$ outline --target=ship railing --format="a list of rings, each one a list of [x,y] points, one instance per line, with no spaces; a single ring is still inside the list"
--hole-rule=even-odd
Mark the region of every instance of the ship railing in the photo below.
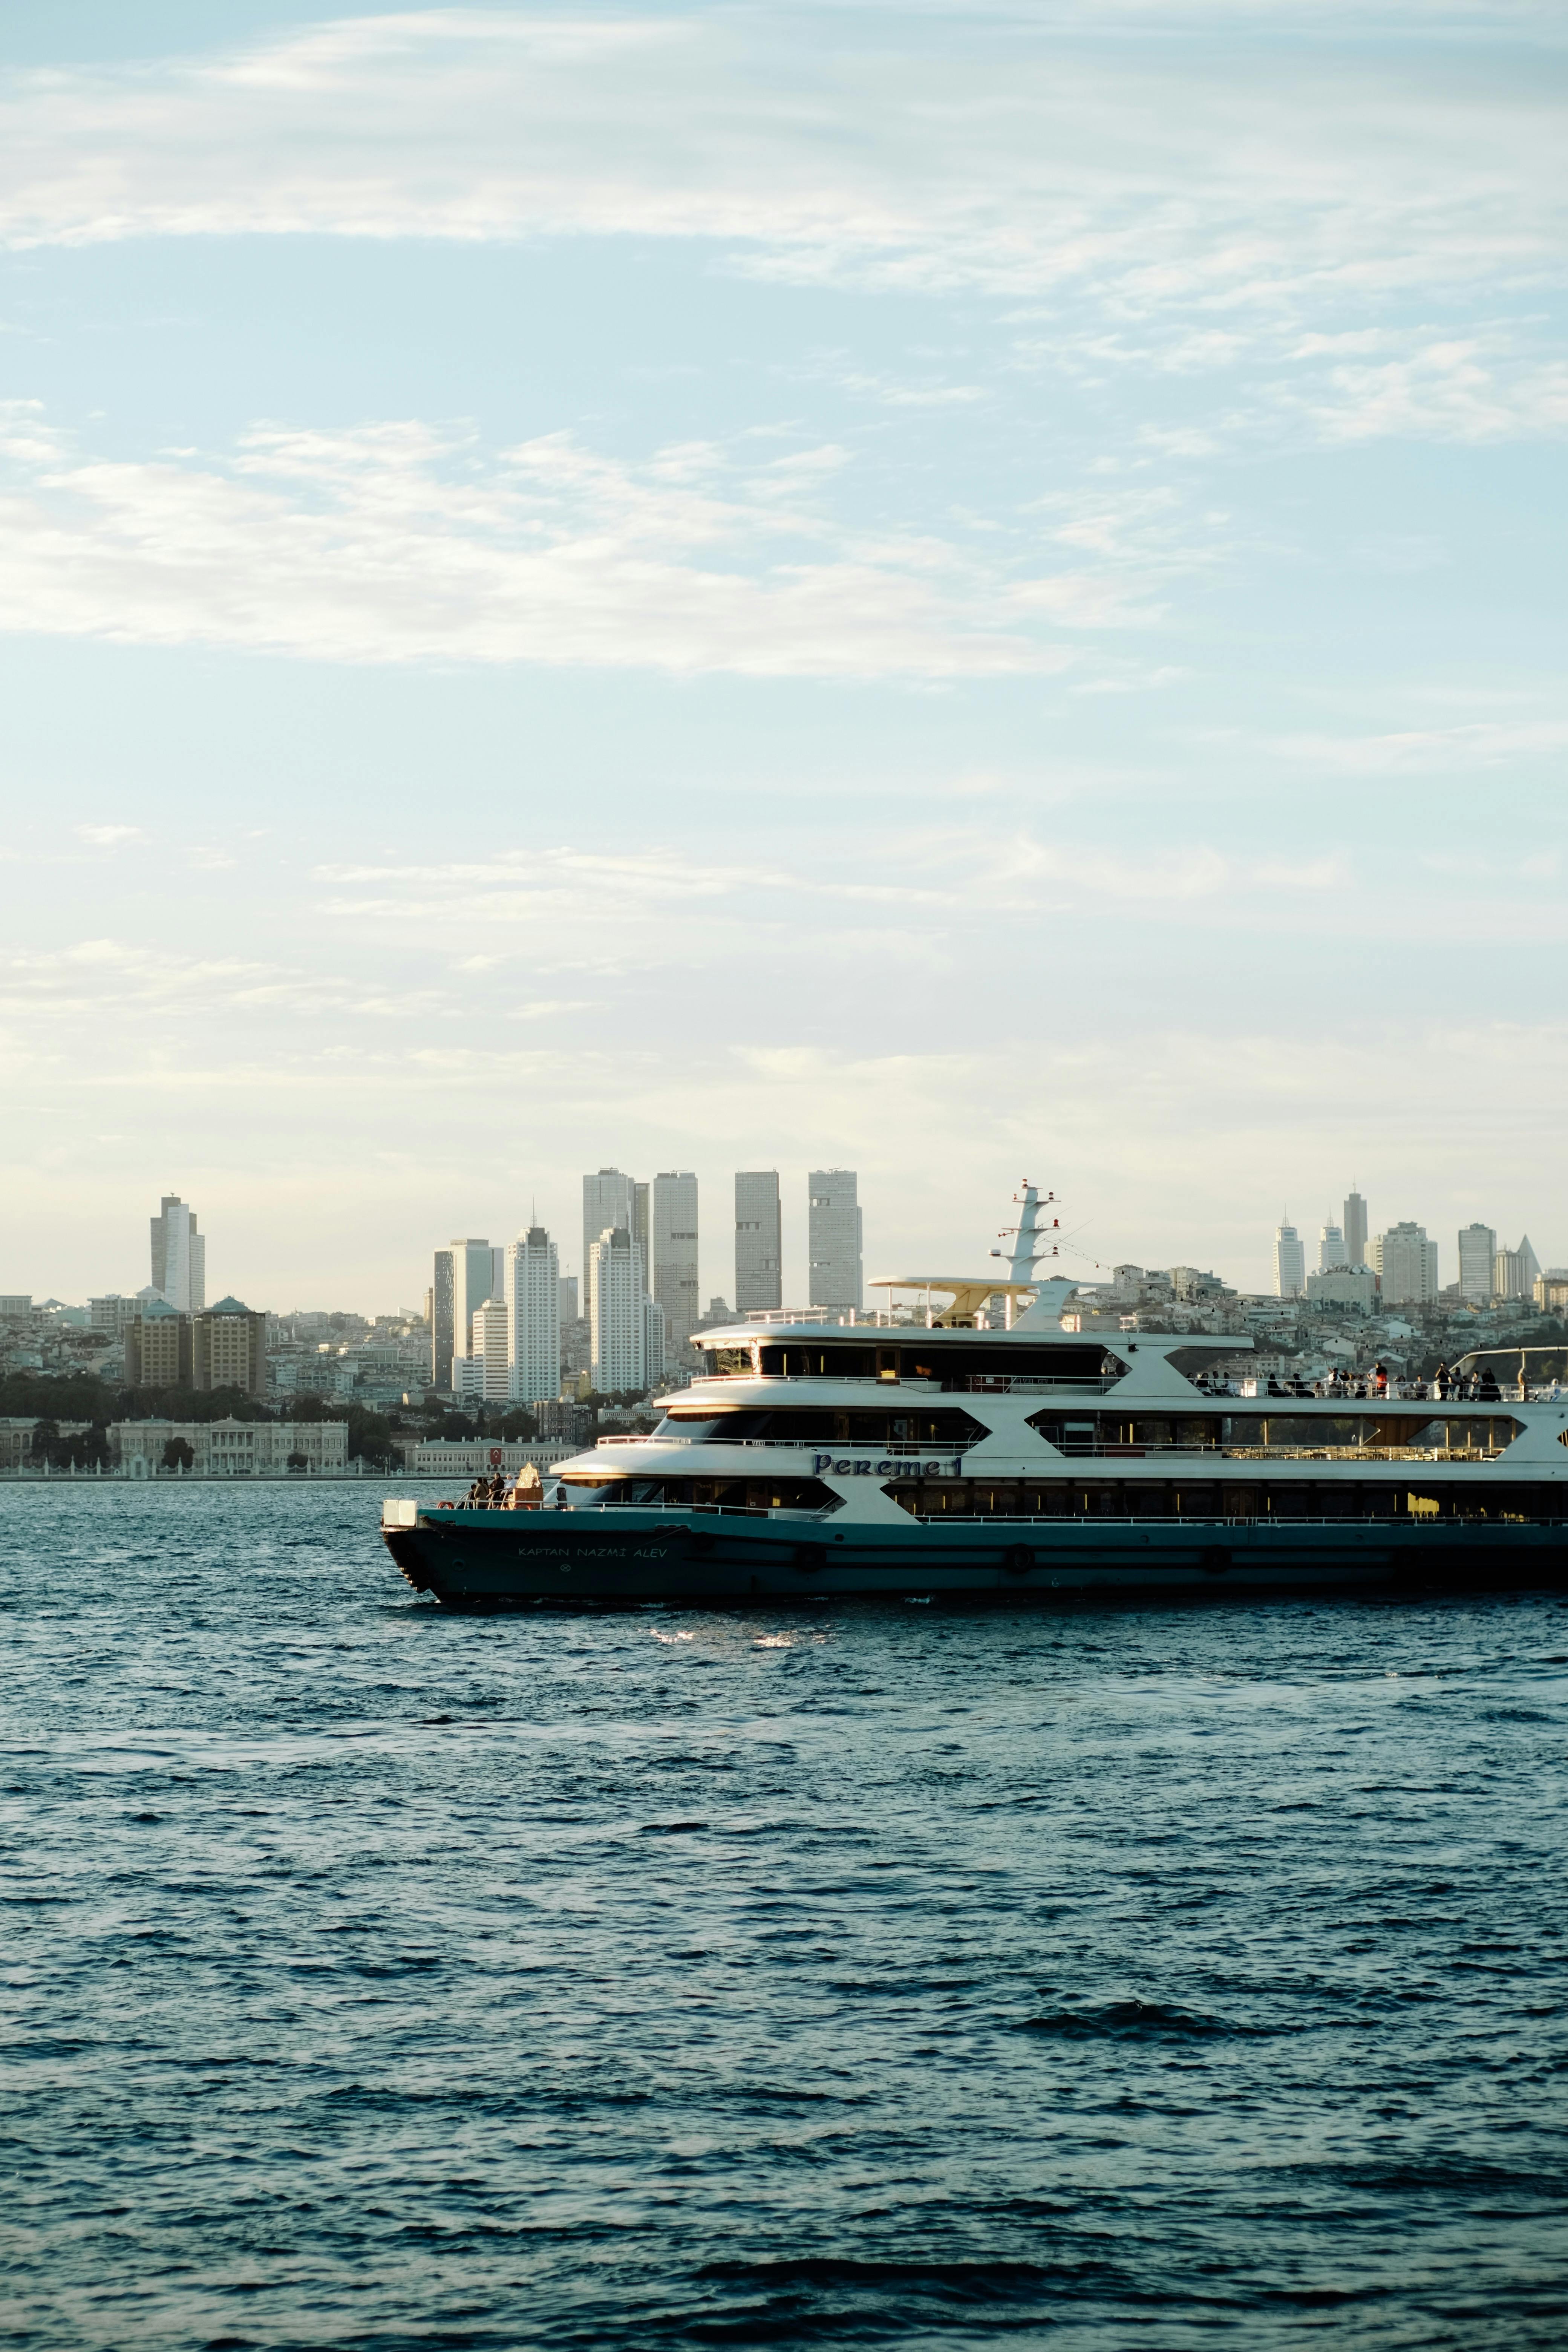
[[[921,1459],[938,1454],[951,1460],[972,1449],[963,1442],[935,1438],[883,1443],[880,1439],[815,1437],[729,1439],[710,1436],[702,1438],[650,1434],[632,1437],[614,1435],[599,1439],[598,1445],[721,1446],[731,1453],[745,1450],[781,1450],[796,1453],[858,1446],[880,1457]]]
[[[996,1395],[1010,1394],[1049,1394],[1069,1391],[1101,1394],[1118,1387],[1130,1376],[1125,1372],[1097,1376],[976,1374],[956,1375],[942,1380],[941,1386],[945,1392]]]
[[[588,1509],[662,1512],[678,1516],[702,1515],[819,1520],[834,1517],[843,1507],[837,1499],[825,1507],[752,1506],[663,1502],[626,1503],[604,1494],[595,1494],[591,1500],[575,1500],[568,1506],[568,1512]]]

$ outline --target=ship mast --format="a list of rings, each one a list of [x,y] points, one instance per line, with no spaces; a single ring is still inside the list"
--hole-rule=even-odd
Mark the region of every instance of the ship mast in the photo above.
[[[995,1248],[989,1254],[994,1258],[1008,1258],[1010,1282],[1026,1285],[1035,1280],[1034,1267],[1043,1260],[1059,1258],[1059,1244],[1053,1237],[1059,1233],[1059,1216],[1043,1221],[1043,1211],[1056,1203],[1055,1192],[1041,1193],[1025,1178],[1013,1199],[1023,1213],[1017,1226],[1000,1229],[999,1239],[1014,1239],[1011,1253]],[[1013,1328],[1016,1298],[1010,1291],[1005,1297],[1005,1328]]]

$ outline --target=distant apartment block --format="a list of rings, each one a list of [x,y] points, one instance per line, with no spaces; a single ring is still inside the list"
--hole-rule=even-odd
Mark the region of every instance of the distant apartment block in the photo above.
[[[1461,1296],[1471,1303],[1486,1305],[1493,1296],[1497,1238],[1495,1230],[1478,1222],[1459,1230],[1458,1234],[1458,1287]]]
[[[1306,1278],[1304,1245],[1296,1228],[1289,1223],[1282,1223],[1276,1230],[1274,1245],[1275,1294],[1283,1298],[1294,1298],[1304,1295]]]
[[[143,1302],[142,1313],[124,1326],[125,1375],[128,1387],[149,1389],[194,1387],[192,1318],[159,1298]]]
[[[231,1296],[191,1318],[192,1387],[199,1391],[235,1389],[260,1399],[267,1394],[267,1314],[250,1310]]]
[[[1523,1235],[1516,1249],[1499,1251],[1494,1260],[1494,1296],[1509,1299],[1531,1297],[1542,1268],[1528,1237]]]
[[[584,1290],[582,1311],[587,1312],[590,1253],[606,1229],[624,1228],[631,1239],[640,1241],[646,1272],[646,1216],[644,1234],[637,1235],[637,1186],[635,1180],[612,1166],[583,1176],[583,1244],[582,1264]]]
[[[463,1237],[435,1252],[430,1308],[432,1386],[442,1391],[453,1389],[453,1359],[470,1354],[472,1316],[500,1287],[495,1255],[487,1238]]]
[[[562,1296],[568,1287],[560,1277],[557,1249],[547,1230],[535,1223],[506,1249],[505,1295],[510,1393],[514,1400],[531,1404],[557,1398],[561,1377]],[[574,1315],[577,1285],[574,1278],[569,1286]]]
[[[475,1311],[470,1320],[471,1339],[468,1359],[474,1368],[466,1392],[489,1402],[508,1400],[512,1395],[510,1343],[510,1317],[506,1300],[497,1297],[483,1302]]]
[[[1384,1305],[1426,1305],[1436,1301],[1439,1290],[1438,1249],[1436,1243],[1428,1239],[1423,1227],[1411,1221],[1402,1221],[1372,1238],[1367,1246],[1367,1258],[1372,1270],[1378,1277]]]
[[[858,1201],[857,1172],[835,1169],[813,1171],[808,1174],[808,1241],[809,1305],[839,1311],[860,1307],[863,1293],[862,1214]]]
[[[782,1218],[779,1178],[776,1171],[737,1171],[734,1177],[735,1230],[735,1296],[737,1316],[782,1308]]]
[[[606,1227],[588,1252],[588,1316],[593,1387],[604,1394],[647,1387],[650,1326],[656,1313],[662,1329],[662,1314],[647,1297],[641,1251],[628,1227]]]

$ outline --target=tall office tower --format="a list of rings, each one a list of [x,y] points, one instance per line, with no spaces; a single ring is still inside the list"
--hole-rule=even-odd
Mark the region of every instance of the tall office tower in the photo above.
[[[192,1384],[198,1391],[235,1388],[260,1400],[267,1394],[267,1315],[248,1308],[231,1296],[192,1318]]]
[[[432,1315],[432,1385],[440,1391],[453,1388],[453,1359],[468,1357],[470,1351],[472,1316],[495,1294],[494,1260],[488,1238],[455,1238],[447,1248],[435,1252]]]
[[[1504,1249],[1497,1253],[1494,1261],[1494,1286],[1496,1296],[1508,1298],[1531,1297],[1541,1273],[1539,1262],[1527,1235],[1522,1237],[1516,1250]]]
[[[1348,1265],[1353,1268],[1367,1265],[1368,1221],[1366,1204],[1359,1191],[1352,1188],[1343,1205],[1342,1225]]]
[[[575,1321],[579,1315],[579,1278],[574,1276],[559,1277],[559,1318],[563,1325]]]
[[[1477,1222],[1458,1232],[1458,1286],[1463,1298],[1473,1303],[1485,1304],[1492,1298],[1497,1252],[1497,1232]]]
[[[485,1297],[500,1299],[504,1297],[507,1245],[492,1245],[490,1253],[490,1280]]]
[[[140,1313],[125,1326],[125,1374],[128,1386],[134,1388],[190,1388],[193,1384],[192,1320],[158,1297],[139,1301]]]
[[[651,1389],[662,1380],[666,1370],[668,1345],[668,1325],[665,1311],[656,1301],[645,1296],[643,1304],[645,1327],[644,1384]]]
[[[1305,1293],[1305,1256],[1304,1246],[1296,1228],[1286,1221],[1276,1229],[1274,1246],[1274,1266],[1277,1295],[1282,1297],[1299,1297]]]
[[[637,1181],[633,1184],[634,1212],[631,1229],[632,1237],[642,1252],[646,1280],[651,1272],[650,1188],[648,1183]]]
[[[862,1302],[862,1214],[858,1203],[857,1172],[831,1170],[813,1171],[808,1174],[808,1225],[809,1304],[827,1308],[858,1309]]]
[[[782,1308],[782,1219],[778,1171],[739,1171],[734,1176],[736,1315]]]
[[[163,1196],[160,1214],[151,1220],[152,1286],[178,1312],[191,1315],[205,1307],[205,1238],[198,1234],[196,1214],[176,1196]]]
[[[661,1171],[652,1181],[650,1206],[650,1294],[664,1314],[669,1346],[677,1355],[685,1348],[700,1312],[699,1291],[699,1187],[697,1175],[689,1171]]]
[[[469,1391],[488,1401],[507,1401],[511,1394],[509,1345],[510,1318],[506,1301],[498,1297],[481,1302],[471,1316],[471,1344],[469,1353],[472,1365]]]
[[[1372,1238],[1367,1246],[1367,1262],[1379,1279],[1384,1304],[1427,1304],[1436,1299],[1439,1285],[1437,1244],[1427,1239],[1424,1228],[1411,1221],[1402,1221]]]
[[[508,1344],[510,1370],[510,1395],[516,1400],[531,1404],[558,1398],[561,1374],[561,1282],[556,1246],[544,1228],[535,1223],[507,1248],[504,1295],[508,1316]]]
[[[641,1251],[627,1226],[607,1227],[592,1244],[588,1255],[588,1318],[590,1329],[590,1375],[594,1388],[603,1393],[644,1389],[647,1384],[647,1370],[651,1302],[647,1298]]]
[[[613,1167],[584,1175],[583,1181],[583,1253],[582,1257],[583,1312],[587,1312],[590,1254],[605,1229],[625,1228],[633,1239],[637,1238],[637,1186],[634,1180]],[[645,1244],[643,1264],[647,1264]]]
[[[1325,1223],[1321,1228],[1319,1247],[1320,1255],[1319,1272],[1324,1272],[1349,1265],[1345,1236],[1342,1227],[1331,1223]]]

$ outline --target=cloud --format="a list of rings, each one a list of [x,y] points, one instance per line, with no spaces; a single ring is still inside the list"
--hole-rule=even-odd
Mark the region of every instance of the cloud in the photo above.
[[[1076,659],[1060,633],[1123,629],[1158,620],[1143,574],[1167,575],[1183,561],[1167,527],[1159,547],[1119,543],[1107,529],[1058,522],[1031,560],[1011,543],[849,528],[826,502],[843,453],[813,449],[742,467],[723,451],[684,444],[632,464],[555,433],[500,452],[481,450],[467,431],[404,421],[334,433],[258,425],[229,456],[102,459],[80,451],[24,403],[0,417],[0,627],[148,644],[216,643],[342,662],[444,660],[648,667],[680,674],[987,677],[1061,671]]]
[[[73,828],[78,837],[98,847],[114,847],[122,843],[143,838],[142,828],[122,824],[79,824]]]
[[[1441,37],[1452,16],[1384,7],[1384,47],[1358,42],[1348,60],[1311,36],[1322,17],[1241,9],[1155,11],[1162,39],[1133,43],[1110,12],[927,9],[887,25],[822,11],[807,40],[794,12],[765,9],[568,21],[501,9],[437,8],[322,24],[243,47],[153,64],[19,74],[0,113],[0,236],[17,246],[156,236],[326,235],[474,240],[573,235],[702,238],[776,273],[909,287],[974,286],[1021,296],[1085,289],[1108,315],[1142,318],[1174,305],[1225,314],[1556,272],[1563,245],[1558,98],[1525,42],[1494,45],[1484,73],[1465,73]],[[1235,315],[1219,316],[1206,332],[1237,333]],[[1197,342],[1177,365],[1207,363]]]
[[[1548,719],[1510,721],[1489,720],[1359,736],[1299,735],[1273,739],[1269,748],[1289,760],[1343,775],[1388,775],[1497,767],[1568,747],[1568,721]]]

